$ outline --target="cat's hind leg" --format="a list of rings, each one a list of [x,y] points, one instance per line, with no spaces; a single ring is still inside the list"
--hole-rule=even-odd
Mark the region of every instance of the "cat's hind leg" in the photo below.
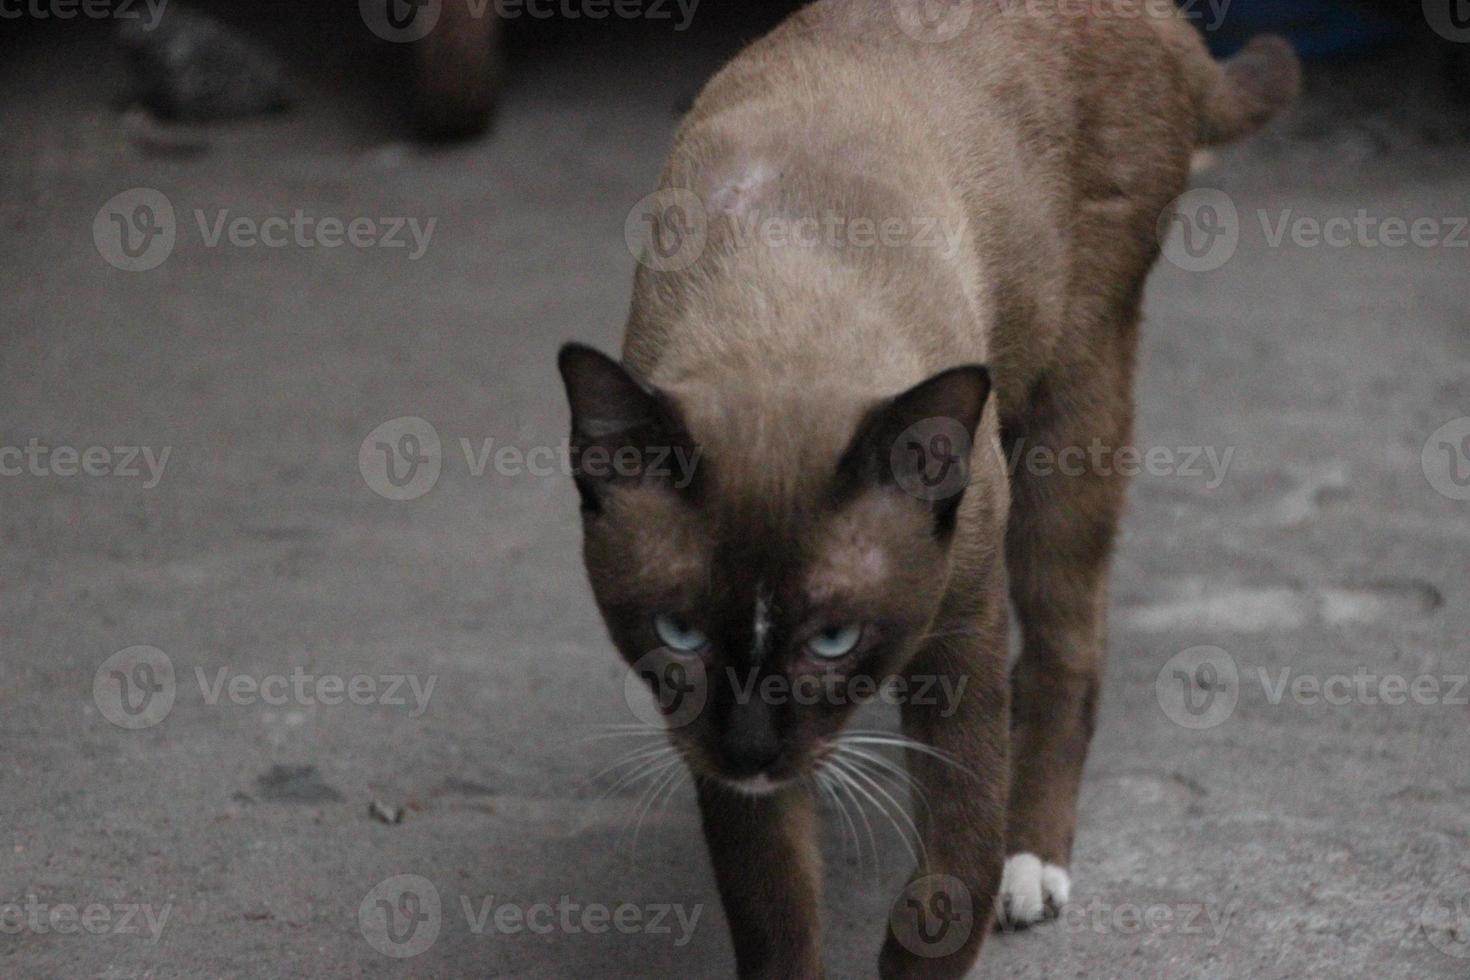
[[[1007,859],[996,909],[1002,927],[1025,926],[1056,914],[1071,896],[1070,864],[1080,781],[1096,718],[1105,655],[1108,566],[1127,483],[1117,464],[1119,450],[1131,451],[1131,328],[1120,344],[1062,381],[1043,380],[1024,419],[1006,432],[1008,459],[1016,460],[1007,543],[1011,593],[1024,645],[1012,674],[1011,783],[1007,820]]]

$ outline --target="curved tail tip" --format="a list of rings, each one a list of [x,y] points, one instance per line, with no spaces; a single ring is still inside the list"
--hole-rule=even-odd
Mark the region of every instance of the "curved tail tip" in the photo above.
[[[1278,110],[1296,97],[1301,89],[1301,65],[1293,46],[1283,36],[1267,34],[1253,37],[1244,48],[1223,63],[1227,81],[1236,91],[1237,97],[1249,107],[1248,117],[1252,128],[1263,123]]]

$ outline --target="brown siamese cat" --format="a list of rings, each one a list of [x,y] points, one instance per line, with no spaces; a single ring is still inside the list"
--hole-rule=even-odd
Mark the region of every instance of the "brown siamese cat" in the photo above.
[[[682,125],[649,212],[652,242],[637,271],[621,363],[579,344],[561,350],[591,586],[614,643],[650,684],[668,717],[669,738],[694,776],[708,848],[742,977],[822,977],[817,797],[839,785],[876,803],[883,787],[912,786],[919,867],[893,908],[878,965],[882,977],[962,977],[992,925],[1036,923],[1066,903],[1080,777],[1096,717],[1105,648],[1108,565],[1126,489],[1116,467],[1007,472],[1012,447],[1129,447],[1133,434],[1132,380],[1142,293],[1171,201],[1184,189],[1194,151],[1250,132],[1295,94],[1299,66],[1285,41],[1262,37],[1222,64],[1166,0],[1111,0],[1103,12],[1068,0],[818,0],[741,54],[710,82]],[[844,732],[850,709],[880,685],[899,685],[902,735]],[[1007,671],[1008,599],[1018,616],[1024,649]],[[906,770],[881,753],[886,744],[905,746]]]

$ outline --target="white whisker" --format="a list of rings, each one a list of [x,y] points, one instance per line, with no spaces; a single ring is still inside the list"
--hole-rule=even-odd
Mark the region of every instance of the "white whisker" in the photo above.
[[[684,770],[676,764],[680,760],[675,760],[675,764],[667,767],[669,771],[667,775],[654,782],[654,787],[649,793],[646,800],[639,812],[634,826],[631,849],[636,855],[641,825],[654,803],[662,793],[665,788],[675,781]]]
[[[586,782],[595,782],[614,770],[675,751],[671,746],[664,744],[652,746],[642,746],[625,754],[587,778]]]
[[[863,783],[872,784],[871,778],[860,783],[856,773],[848,769],[843,764],[843,770],[853,791],[872,803],[875,808],[891,825],[903,840],[905,848],[918,860],[908,840],[887,808]]]
[[[838,785],[848,791],[855,805],[866,832],[874,860],[875,875],[881,870],[881,858],[876,837],[862,801],[855,791],[862,789],[852,782],[851,778],[834,755],[830,760],[833,775],[837,777]],[[859,843],[859,868],[860,874],[862,869],[861,848]]]
[[[843,830],[843,844],[845,849],[849,834],[857,855],[860,874],[862,867],[862,853],[859,835],[844,802],[833,784],[837,778],[830,769],[817,769],[817,775],[821,787],[831,800],[839,815]]]
[[[625,774],[615,782],[600,796],[599,800],[604,799],[626,785],[634,785],[678,762],[679,758],[669,758],[661,754],[651,760],[647,760],[639,764],[632,772]],[[674,754],[671,747],[669,755]]]
[[[860,779],[884,798],[897,812],[897,816],[902,818],[912,833],[912,843],[892,813],[876,799],[872,801],[888,819],[902,840],[916,864],[922,863],[914,845],[922,852],[925,848],[917,827],[904,806],[897,801],[887,790],[870,775],[850,763],[852,767],[850,772],[855,780]]]
[[[634,737],[641,738],[655,738],[667,735],[667,729],[646,726],[635,729],[594,732],[571,736],[557,740],[556,745],[565,748],[572,748],[613,739],[622,739]]]
[[[855,764],[867,763],[879,767],[876,774],[893,780],[927,810],[931,810],[926,789],[909,772],[896,762],[879,754],[868,752],[848,745],[841,750]]]
[[[909,737],[889,732],[873,731],[856,731],[842,734],[838,740],[839,744],[846,743],[894,747],[908,750],[931,757],[969,775],[975,775],[971,769],[951,753]]]

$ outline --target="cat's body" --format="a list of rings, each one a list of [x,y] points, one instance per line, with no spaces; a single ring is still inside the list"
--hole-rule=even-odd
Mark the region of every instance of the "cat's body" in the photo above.
[[[915,813],[923,854],[913,895],[970,901],[974,918],[957,949],[916,949],[896,914],[880,961],[885,976],[961,976],[974,959],[1000,892],[1000,916],[1025,925],[1066,900],[1077,790],[1095,713],[1104,648],[1107,564],[1125,487],[1114,469],[1006,473],[1010,448],[1126,447],[1131,443],[1133,362],[1143,282],[1159,248],[1158,221],[1185,183],[1194,150],[1252,129],[1293,92],[1297,66],[1279,42],[1259,43],[1222,71],[1184,21],[1120,0],[1109,17],[1056,13],[1047,2],[958,4],[968,18],[954,36],[914,18],[909,0],[820,0],[747,50],[711,81],[681,128],[660,186],[693,193],[707,218],[693,262],[651,263],[637,273],[623,359],[636,383],[582,348],[563,355],[578,447],[698,446],[701,478],[677,489],[653,473],[607,480],[581,474],[592,585],[616,642],[631,661],[684,635],[709,679],[705,717],[673,734],[700,781],[701,812],[742,975],[820,976],[819,878],[810,774],[832,753],[848,708],[742,703],[721,681],[732,670],[845,684],[854,678],[929,677],[964,685],[957,705],[904,704],[904,733],[954,761],[912,750],[909,766],[928,799]],[[973,435],[967,486],[942,488],[944,450]],[[1007,595],[1019,616],[1025,647],[1012,677],[1006,675]],[[850,651],[829,658],[857,630]]]

